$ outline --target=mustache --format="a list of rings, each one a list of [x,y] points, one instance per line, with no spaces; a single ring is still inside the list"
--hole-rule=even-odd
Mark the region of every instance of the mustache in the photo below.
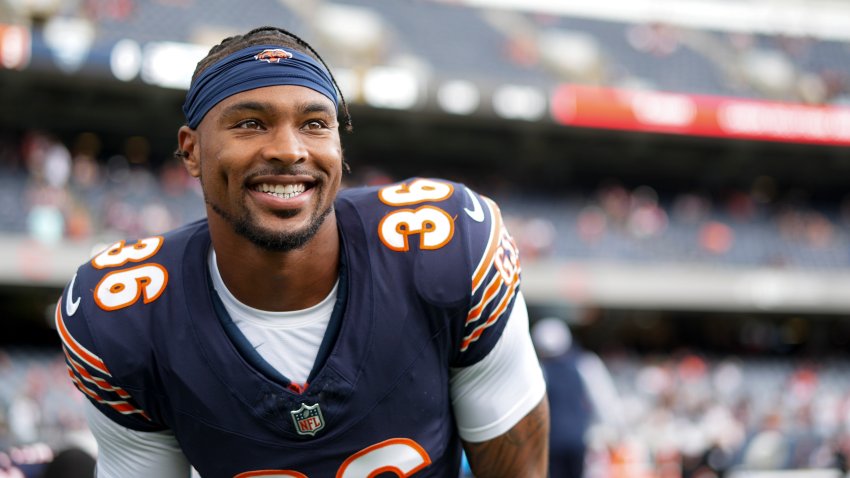
[[[262,168],[249,172],[244,179],[246,183],[257,177],[264,176],[283,176],[288,175],[309,176],[318,182],[322,177],[314,171],[299,165],[289,165],[271,166],[267,165]]]

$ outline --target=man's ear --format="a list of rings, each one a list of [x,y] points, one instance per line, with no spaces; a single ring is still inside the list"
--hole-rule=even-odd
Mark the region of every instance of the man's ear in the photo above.
[[[182,159],[184,166],[191,176],[198,178],[201,174],[201,170],[199,150],[197,142],[197,131],[184,124],[178,131],[178,142],[179,148],[177,153]]]

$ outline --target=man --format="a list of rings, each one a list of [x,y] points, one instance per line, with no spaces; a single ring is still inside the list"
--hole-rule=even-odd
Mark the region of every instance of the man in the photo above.
[[[223,40],[197,67],[184,107],[188,123],[178,130],[179,155],[203,188],[208,218],[164,235],[114,244],[79,269],[58,305],[56,316],[72,380],[90,399],[89,422],[99,442],[98,477],[186,477],[191,464],[203,477],[363,477],[387,474],[421,477],[457,477],[463,446],[478,477],[546,477],[548,410],[543,379],[528,334],[528,317],[519,290],[519,265],[515,248],[494,203],[457,183],[420,178],[381,188],[339,191],[343,168],[338,112],[346,129],[351,129],[347,106],[324,62],[307,44],[287,31],[266,27]]]

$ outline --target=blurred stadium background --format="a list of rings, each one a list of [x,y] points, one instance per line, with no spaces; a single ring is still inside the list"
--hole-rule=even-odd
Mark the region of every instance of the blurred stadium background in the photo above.
[[[0,476],[34,475],[62,447],[90,445],[80,413],[80,395],[70,387],[52,327],[52,312],[62,287],[94,249],[120,239],[159,232],[204,215],[199,188],[172,158],[185,90],[196,61],[223,37],[269,23],[294,30],[315,46],[332,67],[352,107],[356,132],[342,139],[353,172],[347,184],[377,184],[414,175],[447,177],[465,182],[499,202],[522,252],[525,291],[533,321],[555,316],[569,323],[576,341],[603,359],[618,392],[589,433],[588,477],[844,477],[850,448],[850,250],[850,105],[850,3],[830,1],[728,0],[253,0],[0,0]]]

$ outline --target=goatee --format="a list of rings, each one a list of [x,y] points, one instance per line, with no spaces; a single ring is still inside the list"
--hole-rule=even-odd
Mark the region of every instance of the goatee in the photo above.
[[[246,210],[241,216],[236,217],[225,211],[214,203],[205,198],[205,202],[210,206],[212,210],[226,220],[233,227],[234,231],[246,238],[259,247],[271,252],[287,252],[301,248],[314,237],[327,217],[333,210],[333,204],[319,214],[312,217],[309,225],[305,228],[293,231],[276,231],[265,229],[252,220],[251,214]],[[294,216],[297,212],[282,212],[277,214],[278,217],[285,218]]]

